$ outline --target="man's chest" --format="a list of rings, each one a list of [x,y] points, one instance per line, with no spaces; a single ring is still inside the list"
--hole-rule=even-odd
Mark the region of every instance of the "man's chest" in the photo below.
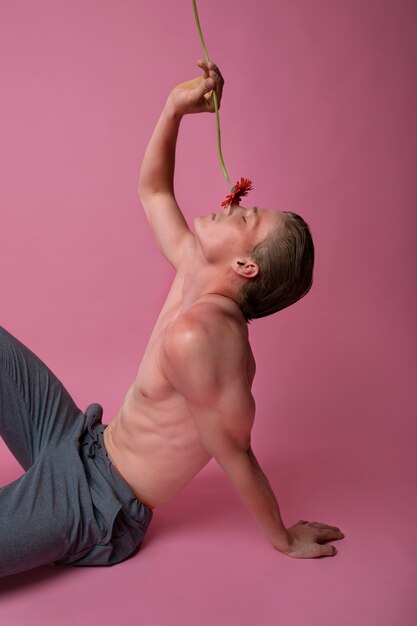
[[[136,396],[146,399],[147,403],[155,403],[166,402],[173,398],[176,394],[175,390],[170,383],[164,374],[163,361],[163,332],[154,337],[152,343],[149,344],[141,363],[138,369],[134,385]]]

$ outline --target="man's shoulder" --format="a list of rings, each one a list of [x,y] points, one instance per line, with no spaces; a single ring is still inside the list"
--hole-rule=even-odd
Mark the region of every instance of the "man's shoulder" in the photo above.
[[[232,393],[238,393],[242,398],[249,394],[247,364],[250,351],[248,340],[240,323],[215,307],[200,305],[192,307],[170,323],[166,329],[162,347],[160,364],[161,370],[174,387],[196,403],[203,401],[208,405],[214,402],[216,398],[227,397]]]
[[[183,357],[190,352],[202,353],[207,350],[224,352],[228,348],[238,352],[242,349],[247,349],[248,339],[240,323],[226,311],[210,302],[203,302],[195,304],[170,323],[167,327],[164,340],[165,348],[170,352]]]

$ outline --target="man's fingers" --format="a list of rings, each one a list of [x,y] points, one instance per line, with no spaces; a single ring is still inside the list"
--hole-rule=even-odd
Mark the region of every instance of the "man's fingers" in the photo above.
[[[328,528],[324,529],[318,529],[319,531],[319,537],[318,541],[324,541],[335,540],[340,539],[344,537],[343,533],[340,531],[338,531]]]
[[[205,59],[197,59],[197,64],[201,67],[207,68],[208,70],[212,70],[216,72],[221,77],[221,73],[218,67],[215,63],[210,60],[208,61]]]
[[[322,523],[313,521],[309,524],[318,530],[320,535],[320,540],[327,540],[340,539],[344,538],[343,532],[337,527],[332,526]]]
[[[199,59],[198,61],[197,59],[197,64],[204,72],[204,77],[207,78],[208,78],[209,74],[209,70],[207,62],[204,60]]]
[[[210,61],[208,65],[210,71],[213,72],[220,78],[221,82],[225,82],[224,81],[223,77],[217,65]]]
[[[215,89],[218,101],[219,107],[221,101],[224,83],[224,80],[219,70],[216,65],[210,62],[209,64],[210,70],[210,76],[214,79],[216,84]]]
[[[210,78],[202,81],[198,88],[196,95],[197,100],[204,99],[209,111],[214,110],[212,103],[212,97],[208,94],[214,89],[215,85],[214,80]]]
[[[199,59],[196,61],[199,66],[203,66],[207,67],[207,61],[204,59]]]
[[[213,79],[209,78],[202,82],[199,88],[200,93],[200,97],[206,94],[212,90],[215,86]]]
[[[333,556],[338,553],[337,552],[336,547],[330,544],[322,545],[318,544],[319,546],[319,552],[317,556]]]
[[[220,104],[223,90],[224,80],[217,65],[210,61],[199,59],[196,64],[203,70],[205,79],[200,88],[200,92],[201,96],[205,96],[209,91],[214,90],[217,97],[218,106],[220,107]],[[211,95],[205,98],[207,102],[210,111],[214,111],[214,106]]]
[[[311,525],[321,528],[331,529],[336,531],[340,531],[340,528],[323,523],[315,521],[310,522]]]
[[[217,65],[211,61],[206,62],[208,61],[201,59],[197,60],[197,64],[204,72],[206,77],[210,76],[217,80],[222,84],[224,84],[224,80],[222,75]]]

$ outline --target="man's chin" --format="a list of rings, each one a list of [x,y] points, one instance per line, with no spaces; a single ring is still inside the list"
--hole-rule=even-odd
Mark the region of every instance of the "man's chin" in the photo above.
[[[202,215],[204,216],[199,216],[195,218],[193,223],[195,230],[197,227],[197,229],[201,226],[206,222],[207,222],[209,216],[208,216]]]

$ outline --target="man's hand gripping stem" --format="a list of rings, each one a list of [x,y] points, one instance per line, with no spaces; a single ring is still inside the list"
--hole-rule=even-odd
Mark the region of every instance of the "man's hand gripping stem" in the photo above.
[[[185,82],[178,84],[171,92],[168,98],[166,106],[172,113],[181,117],[187,114],[206,112],[215,112],[213,93],[215,91],[219,107],[223,90],[224,80],[219,70],[215,64],[210,61],[198,60],[197,65],[203,70],[203,75]]]

